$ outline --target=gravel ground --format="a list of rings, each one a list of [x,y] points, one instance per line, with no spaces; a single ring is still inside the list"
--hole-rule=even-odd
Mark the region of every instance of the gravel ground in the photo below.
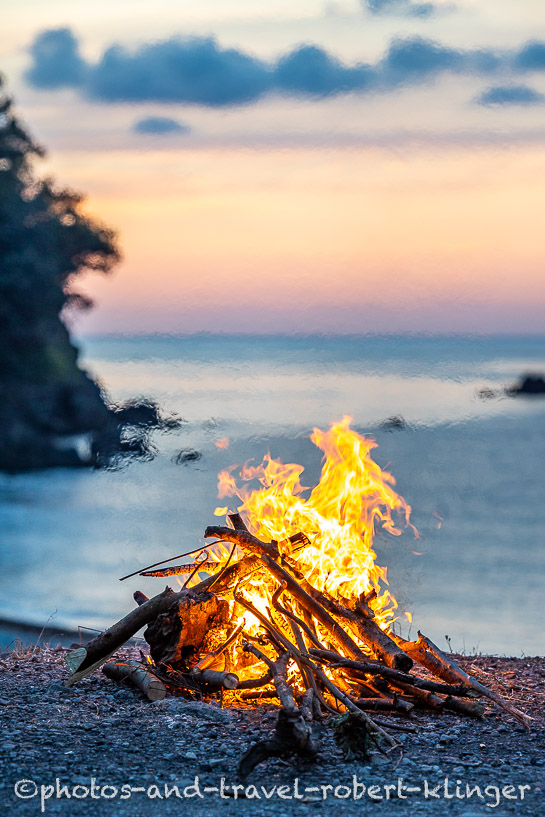
[[[367,762],[345,762],[326,725],[323,729],[321,750],[314,764],[295,759],[271,760],[256,769],[240,790],[234,791],[238,758],[248,745],[273,730],[277,710],[273,704],[221,709],[217,703],[190,702],[176,696],[151,704],[135,690],[117,687],[98,671],[69,690],[64,684],[68,674],[64,661],[65,647],[8,652],[0,656],[2,683],[0,694],[2,779],[0,793],[4,814],[31,815],[48,814],[134,817],[173,815],[318,815],[442,815],[468,817],[485,814],[545,816],[545,742],[543,704],[545,693],[545,658],[456,657],[459,663],[536,719],[530,733],[510,717],[491,707],[481,722],[448,714],[434,715],[421,712],[404,722],[416,727],[416,733],[396,733],[403,740],[403,752],[389,758],[376,754]]]

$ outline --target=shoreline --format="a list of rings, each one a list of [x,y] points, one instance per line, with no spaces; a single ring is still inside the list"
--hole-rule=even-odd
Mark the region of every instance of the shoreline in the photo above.
[[[41,625],[0,616],[0,652],[9,651],[17,642],[26,647],[43,645],[52,643],[52,646],[60,646],[67,647],[76,642],[83,644],[92,639],[97,631],[89,631],[84,628],[72,628],[61,625],[47,624]]]
[[[62,647],[69,647],[73,644],[83,645],[108,628],[88,628],[82,625],[78,627],[46,625],[42,625],[0,616],[0,652],[10,651],[17,640],[25,647],[38,646],[51,648]],[[511,655],[504,653],[472,651],[471,653],[457,652],[452,654],[463,656],[466,660],[483,659],[504,659],[517,661],[534,660],[545,660],[545,654]],[[127,644],[134,643],[131,638]]]

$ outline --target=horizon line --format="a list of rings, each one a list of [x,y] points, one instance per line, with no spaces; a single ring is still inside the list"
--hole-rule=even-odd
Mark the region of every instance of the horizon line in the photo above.
[[[495,338],[516,339],[545,339],[545,332],[494,332],[472,331],[419,331],[367,332],[363,333],[327,332],[243,332],[213,331],[202,330],[190,332],[136,331],[78,332],[71,329],[70,334],[72,340],[99,339],[163,339],[226,338],[299,339],[311,338],[352,340],[380,338],[429,339],[491,339]]]

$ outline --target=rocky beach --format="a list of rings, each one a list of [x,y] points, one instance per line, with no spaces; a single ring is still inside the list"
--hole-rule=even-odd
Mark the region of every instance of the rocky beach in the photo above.
[[[545,750],[543,699],[545,692],[545,659],[484,656],[454,656],[460,665],[534,718],[530,732],[491,706],[482,720],[419,712],[409,718],[383,718],[415,731],[395,732],[403,748],[388,757],[375,751],[366,762],[347,762],[335,742],[330,722],[322,723],[321,750],[313,764],[297,758],[268,760],[242,782],[236,777],[239,758],[250,743],[273,732],[278,708],[272,701],[249,704],[191,701],[178,696],[151,703],[135,690],[115,685],[99,672],[67,689],[66,647],[37,647],[8,650],[0,656],[2,729],[0,749],[4,813],[31,817],[40,813],[90,817],[142,815],[270,815],[362,814],[470,817],[485,814],[537,817],[543,813]],[[129,647],[118,653],[117,658],[139,657],[139,647]]]

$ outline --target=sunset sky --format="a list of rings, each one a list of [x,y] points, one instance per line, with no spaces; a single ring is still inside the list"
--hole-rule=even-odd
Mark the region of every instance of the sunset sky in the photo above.
[[[86,277],[84,287],[97,306],[75,324],[79,332],[402,332],[543,332],[545,303],[545,3],[541,0],[306,0],[205,0],[199,4],[185,0],[93,0],[21,0],[6,11],[0,35],[1,67],[22,118],[49,153],[42,170],[88,195],[87,210],[118,230],[125,260],[111,277]]]

